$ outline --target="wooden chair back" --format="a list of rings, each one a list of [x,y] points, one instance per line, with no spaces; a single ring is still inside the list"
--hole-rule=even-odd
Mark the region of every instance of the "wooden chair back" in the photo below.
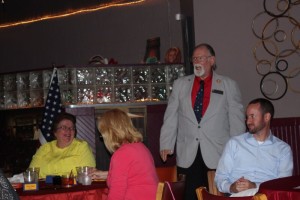
[[[157,191],[156,196],[156,200],[184,200],[185,181],[185,176],[182,175],[177,178],[180,180],[173,182],[166,181],[164,182],[159,182]]]
[[[223,194],[218,190],[216,185],[214,181],[215,177],[215,173],[217,173],[213,170],[211,170],[207,172],[208,179],[208,183],[209,193],[220,196],[223,196]]]
[[[241,197],[228,197],[215,195],[211,194],[207,191],[205,187],[200,187],[196,189],[196,192],[198,200],[267,200],[267,198],[265,194],[261,194],[259,193],[253,196]]]
[[[169,181],[169,182],[173,182],[177,181],[177,167],[175,166],[169,166],[167,167],[156,167],[156,172],[158,176],[160,182]]]

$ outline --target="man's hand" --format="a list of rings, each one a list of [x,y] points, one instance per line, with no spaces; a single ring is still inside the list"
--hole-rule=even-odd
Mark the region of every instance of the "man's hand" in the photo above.
[[[168,149],[165,149],[160,151],[160,155],[163,161],[165,162],[167,160],[167,156],[170,155],[174,154],[173,153],[173,151]]]
[[[248,180],[243,177],[242,177],[239,179],[230,186],[230,192],[233,193],[237,193],[248,189],[255,188],[256,188],[256,184]]]

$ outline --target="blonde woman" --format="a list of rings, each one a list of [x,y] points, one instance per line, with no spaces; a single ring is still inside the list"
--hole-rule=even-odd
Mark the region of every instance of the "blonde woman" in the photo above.
[[[168,49],[165,55],[165,63],[169,64],[174,63],[181,63],[181,52],[179,48],[177,47],[172,47]]]
[[[155,199],[158,182],[158,178],[156,174],[154,162],[151,153],[142,142],[142,135],[134,127],[131,120],[127,114],[127,113],[119,109],[114,109],[106,112],[98,121],[98,128],[103,138],[106,147],[112,155],[110,166],[107,178],[107,184],[109,188],[107,199],[110,200],[117,200],[136,199],[151,200]],[[104,177],[106,172],[97,170],[96,170],[90,174],[93,178]]]

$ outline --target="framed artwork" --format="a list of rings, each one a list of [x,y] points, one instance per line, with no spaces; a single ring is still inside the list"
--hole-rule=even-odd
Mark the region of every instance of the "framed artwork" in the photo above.
[[[155,37],[157,38],[152,38],[147,40],[145,56],[144,57],[144,63],[148,63],[146,64],[153,63],[159,63],[160,59],[160,37]]]

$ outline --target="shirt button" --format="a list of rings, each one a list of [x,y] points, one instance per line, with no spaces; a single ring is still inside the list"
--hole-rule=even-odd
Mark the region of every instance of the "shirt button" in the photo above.
[[[196,141],[198,141],[198,138],[196,138]]]
[[[199,126],[198,124],[198,128],[201,128],[200,124]]]

